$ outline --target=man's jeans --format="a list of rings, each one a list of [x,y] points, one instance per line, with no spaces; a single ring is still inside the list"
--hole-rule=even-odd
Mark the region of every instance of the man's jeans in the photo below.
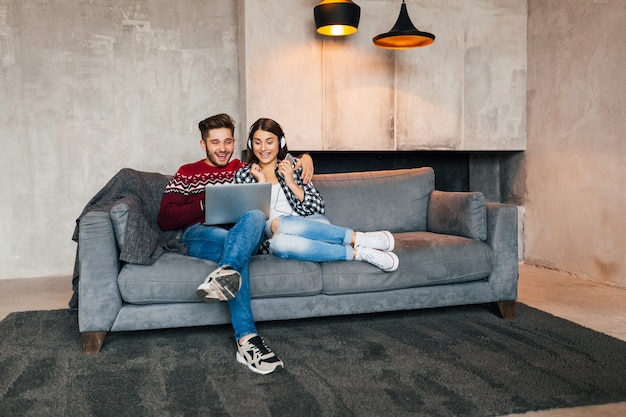
[[[325,216],[319,214],[305,217],[293,216],[280,216],[280,226],[270,241],[270,252],[277,257],[316,262],[337,261],[353,261],[353,249],[350,245],[353,237],[353,230],[331,224]]]
[[[209,226],[201,224],[197,224],[188,228],[183,235],[182,241],[187,244],[188,255],[199,258],[210,260],[216,263],[220,266],[227,265],[241,274],[241,287],[235,298],[228,301],[233,329],[237,340],[244,336],[257,332],[250,303],[249,263],[250,257],[258,252],[264,233],[266,217],[260,210],[254,210],[243,215],[233,227],[229,230],[216,226]]]

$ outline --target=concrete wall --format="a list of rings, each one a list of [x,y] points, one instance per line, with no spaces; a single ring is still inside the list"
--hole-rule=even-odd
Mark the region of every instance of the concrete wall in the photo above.
[[[0,279],[71,274],[76,244],[71,241],[75,220],[88,200],[122,167],[171,173],[183,162],[201,159],[197,123],[204,117],[224,110],[239,119],[237,3],[231,0],[194,1],[124,0],[0,0],[0,162],[3,172],[0,182],[0,235],[2,239],[0,255]]]
[[[239,138],[259,115],[274,117],[286,126],[293,147],[308,149],[523,149],[525,145],[525,56],[526,2],[517,0],[407,1],[410,16],[418,28],[432,32],[438,37],[433,47],[394,53],[374,47],[370,38],[390,29],[399,14],[398,0],[361,0],[362,15],[359,33],[343,40],[323,38],[315,33],[313,19],[314,0],[176,0],[0,0],[0,137],[3,147],[0,159],[3,169],[0,235],[4,237],[0,254],[0,279],[71,274],[76,244],[70,240],[76,219],[87,201],[122,167],[171,173],[182,163],[201,159],[197,121],[214,113],[228,112],[238,120]]]
[[[523,175],[518,178],[517,187],[525,193],[525,262],[566,271],[590,280],[626,287],[626,189],[624,181],[626,174],[626,50],[626,0],[589,1],[585,0],[554,1],[550,0],[529,0],[528,57],[528,110],[527,149]]]
[[[435,34],[436,40],[432,46],[415,50],[391,51],[374,47],[372,38],[391,29],[399,14],[400,2],[391,0],[371,0],[356,2],[362,7],[358,33],[347,37],[332,38],[315,35],[312,9],[316,2],[285,0],[239,0],[246,7],[243,14],[245,51],[241,62],[246,88],[241,90],[246,102],[245,117],[249,125],[262,116],[276,118],[285,129],[290,145],[297,149],[322,150],[524,150],[526,134],[526,33],[527,13],[526,2],[518,0],[408,1],[407,8],[411,19],[418,28]]]

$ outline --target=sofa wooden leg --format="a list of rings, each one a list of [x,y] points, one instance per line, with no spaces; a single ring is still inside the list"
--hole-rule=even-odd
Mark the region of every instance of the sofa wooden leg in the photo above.
[[[96,332],[82,332],[81,335],[82,354],[95,354],[99,353],[101,349],[105,338],[108,332],[102,331]]]
[[[509,301],[499,301],[495,303],[497,307],[500,317],[504,319],[513,319],[515,316],[515,300],[511,300]]]

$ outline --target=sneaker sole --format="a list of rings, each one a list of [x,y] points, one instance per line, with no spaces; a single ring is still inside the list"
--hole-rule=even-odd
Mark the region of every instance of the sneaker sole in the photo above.
[[[275,369],[265,371],[257,368],[248,364],[246,360],[241,356],[239,352],[237,352],[236,355],[236,360],[247,367],[252,371],[259,374],[266,375],[283,369],[283,366],[279,365],[274,368]]]
[[[240,276],[236,274],[225,276],[218,276],[211,281],[209,288],[198,288],[196,292],[199,297],[204,301],[208,303],[214,303],[222,301],[228,301],[236,297],[240,287]]]
[[[210,292],[204,289],[197,289],[196,294],[205,302],[210,304],[217,303],[223,300],[221,300],[221,299],[210,295],[214,294],[214,291]]]
[[[391,272],[397,270],[399,266],[399,258],[394,253],[390,252],[386,252],[393,260],[393,264],[391,268],[387,269],[383,269],[383,271],[387,272]]]

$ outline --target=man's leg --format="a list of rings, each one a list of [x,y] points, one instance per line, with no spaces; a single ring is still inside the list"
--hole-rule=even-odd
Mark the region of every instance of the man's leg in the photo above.
[[[227,236],[228,231],[220,227],[214,226],[208,226],[200,224],[196,224],[188,228],[183,235],[182,240],[187,246],[187,254],[190,256],[210,260],[218,264],[222,257],[224,246]]]
[[[221,257],[218,262],[218,268],[209,274],[204,282],[197,289],[198,296],[208,303],[232,300],[237,295],[242,283],[241,272],[248,267],[249,258],[259,250],[265,227],[265,215],[256,209],[243,215],[231,229],[227,231]]]
[[[257,252],[263,236],[265,225],[265,215],[259,211],[252,211],[243,216],[232,229],[228,230],[217,227],[198,225],[190,227],[185,233],[183,240],[188,246],[188,255],[215,261],[219,266],[218,270],[228,267],[237,272],[241,282],[239,290],[236,296],[228,301],[231,316],[231,320],[235,334],[237,346],[237,360],[256,373],[267,374],[284,367],[283,362],[266,346],[264,341],[257,333],[250,304],[249,267],[249,258]]]
[[[268,374],[284,367],[283,362],[267,346],[262,337],[257,334],[250,302],[249,260],[251,256],[257,253],[263,238],[266,222],[265,215],[259,211],[253,211],[245,214],[229,232],[224,247],[224,252],[221,265],[228,266],[239,272],[241,277],[241,286],[236,296],[228,302],[237,345],[236,359],[254,372],[262,374]]]

